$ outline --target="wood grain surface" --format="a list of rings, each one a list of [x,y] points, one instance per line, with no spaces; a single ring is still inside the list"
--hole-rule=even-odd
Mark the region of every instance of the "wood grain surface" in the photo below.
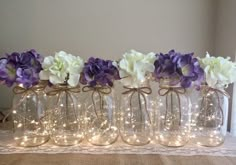
[[[163,165],[220,165],[236,165],[236,157],[224,157],[202,156],[174,156],[152,155],[100,155],[78,154],[9,154],[3,155],[5,154],[0,154],[0,165]]]

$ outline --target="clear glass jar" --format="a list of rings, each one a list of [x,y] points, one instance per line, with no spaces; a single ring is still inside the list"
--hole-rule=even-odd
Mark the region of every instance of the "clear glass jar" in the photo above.
[[[117,127],[116,112],[117,108],[114,95],[114,90],[108,86],[97,86],[93,87],[89,86],[85,86],[83,89],[84,92],[88,92],[87,98],[85,102],[86,112],[86,137],[89,142],[94,145],[101,145],[99,146],[109,145],[115,142],[116,141],[119,134],[119,131]]]
[[[83,126],[84,116],[82,109],[83,110],[80,98],[79,99],[79,94],[80,90],[79,87],[71,87],[65,84],[60,84],[62,85],[57,85],[53,86],[51,90],[47,92],[48,98],[48,109],[50,116],[49,118],[50,122],[50,135],[55,144],[61,146],[66,146],[75,145],[79,143],[83,140],[84,136],[84,124]]]
[[[45,84],[40,84],[32,87],[28,89],[23,88],[21,85],[17,86],[13,89],[14,95],[12,112],[13,114],[13,125],[14,139],[17,145],[24,147],[29,147],[38,146],[43,144],[49,140],[49,134],[46,129],[46,125],[48,124],[46,118],[46,95],[44,91],[45,87]]]
[[[154,133],[158,135],[158,140],[161,145],[172,147],[177,147],[184,146],[189,140],[190,134],[191,104],[190,99],[186,93],[186,91],[184,88],[177,86],[172,86],[168,80],[161,82],[160,83],[160,88],[158,92],[159,93],[157,105],[158,122],[157,126],[159,127],[154,129],[156,132]]]
[[[223,126],[227,124],[224,119],[224,112],[228,110],[228,101],[229,95],[225,92],[223,88],[215,89],[205,85],[201,86],[200,96],[198,100],[198,106],[194,108],[196,109],[195,113],[193,114],[192,127],[192,134],[191,138],[193,143],[203,146],[212,147],[218,146],[222,144],[223,144],[225,135],[223,132]]]
[[[151,89],[148,81],[144,81],[138,88],[126,87],[124,87],[125,91],[122,94],[120,102],[120,133],[123,141],[128,144],[132,145],[136,145],[136,146],[148,144],[151,140],[152,134],[152,121],[151,117],[152,107],[150,100]]]

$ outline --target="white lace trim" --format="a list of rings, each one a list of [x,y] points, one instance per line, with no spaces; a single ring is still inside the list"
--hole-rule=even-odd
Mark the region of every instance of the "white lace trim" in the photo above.
[[[192,144],[188,144],[183,147],[175,148],[165,147],[158,144],[151,143],[147,145],[143,146],[131,146],[124,143],[119,139],[117,142],[109,146],[94,146],[90,144],[85,141],[75,146],[63,147],[56,146],[50,141],[42,146],[25,148],[21,147],[17,147],[6,132],[0,131],[0,154],[4,154],[27,153],[42,153],[46,154],[67,153],[71,153],[94,154],[150,154],[173,155],[180,155],[184,156],[199,155],[223,156],[229,156],[236,157],[236,138],[229,136],[227,136],[224,144],[218,147],[204,147],[196,146]]]

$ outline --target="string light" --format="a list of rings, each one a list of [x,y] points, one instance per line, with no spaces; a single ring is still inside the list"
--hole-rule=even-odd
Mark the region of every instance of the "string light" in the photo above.
[[[12,112],[13,113],[14,133],[14,139],[17,145],[25,147],[32,146],[37,146],[42,144],[48,141],[49,137],[49,135],[45,128],[46,121],[44,121],[46,106],[46,97],[45,93],[41,90],[36,90],[35,93],[28,92],[26,96],[23,94],[18,97],[15,97],[13,101],[15,103],[17,103],[14,108]]]
[[[222,109],[222,104],[225,96],[220,93],[216,94],[218,92],[210,91],[208,93],[204,93],[207,91],[199,93],[201,94],[199,98],[196,102],[197,105],[193,106],[192,121],[192,131],[191,129],[192,134],[191,136],[192,142],[198,145],[205,146],[216,146],[221,145],[224,141],[224,136],[222,133],[221,125],[223,120],[222,115],[220,110],[220,106]]]

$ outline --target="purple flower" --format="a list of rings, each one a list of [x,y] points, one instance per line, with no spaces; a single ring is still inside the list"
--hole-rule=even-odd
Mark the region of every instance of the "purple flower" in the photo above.
[[[14,83],[21,84],[26,88],[29,88],[38,83],[39,79],[39,73],[42,69],[41,63],[43,59],[41,55],[39,54],[34,50],[32,50],[25,52],[21,53],[15,52],[11,54],[7,54],[5,58],[0,59],[0,81],[7,85],[7,86],[11,87]]]
[[[189,88],[192,84],[194,81],[196,86],[200,86],[201,82],[203,81],[204,73],[203,69],[201,68],[197,59],[193,57],[193,53],[186,54],[182,54],[178,53],[173,50],[172,50],[167,54],[157,54],[158,58],[154,63],[155,67],[154,75],[157,80],[166,79],[170,79],[170,85],[176,85],[179,83],[184,88]]]
[[[177,62],[180,56],[179,54],[174,54],[176,53],[172,50],[167,54],[161,54],[163,53],[157,54],[158,58],[155,62],[154,64],[155,66],[154,75],[158,80],[163,79],[168,79],[172,80],[170,85],[175,85],[179,83],[180,81],[180,76],[178,72],[177,71]]]
[[[26,52],[20,53],[15,52],[9,55],[7,55],[7,59],[15,64],[17,68],[28,68],[30,67],[36,70],[36,72],[38,72],[43,69],[42,68],[41,64],[43,59],[41,55],[39,55],[35,50],[31,50]]]
[[[32,86],[37,84],[39,80],[39,74],[35,72],[36,71],[32,68],[26,69],[18,68],[16,73],[17,75],[16,82],[20,84],[24,84],[22,85],[26,88],[28,88],[32,87]]]
[[[201,68],[197,59],[193,57],[193,53],[189,54],[186,54],[182,56],[179,58],[177,66],[180,73],[181,75],[182,73],[181,85],[182,87],[187,88],[191,86],[193,81],[194,82],[196,86],[200,86],[200,85],[203,80],[204,76],[204,72],[202,68]]]
[[[4,84],[5,84],[9,87],[11,87],[14,83],[16,79],[16,66],[13,62],[9,61],[5,58],[1,58],[3,59],[0,59],[0,81],[4,82]]]
[[[88,62],[86,62],[81,74],[80,81],[81,83],[85,85],[87,84],[90,86],[94,86],[99,85],[104,86],[109,85],[111,88],[113,85],[113,81],[116,80],[120,79],[119,72],[117,68],[113,65],[111,60],[106,60],[90,57],[92,58],[89,58]]]

